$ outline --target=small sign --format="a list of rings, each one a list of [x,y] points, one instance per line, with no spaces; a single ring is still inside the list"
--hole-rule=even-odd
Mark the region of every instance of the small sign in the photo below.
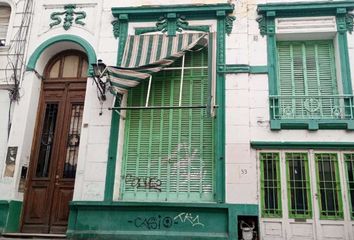
[[[15,164],[16,160],[18,147],[17,146],[15,147],[8,147],[6,161],[6,165],[5,170],[4,177],[13,177],[14,175],[15,168]]]

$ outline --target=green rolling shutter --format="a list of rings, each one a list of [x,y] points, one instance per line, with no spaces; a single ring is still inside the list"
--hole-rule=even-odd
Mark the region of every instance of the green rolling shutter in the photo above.
[[[155,109],[153,110],[128,110],[126,115],[125,138],[121,191],[121,198],[125,200],[156,201],[214,201],[214,174],[213,119],[208,116],[205,109]],[[181,70],[167,70],[153,76],[149,106],[178,106]],[[208,98],[208,68],[185,69],[182,97],[182,105],[206,105]],[[127,106],[144,106],[146,98],[148,83],[146,82],[129,91]],[[185,63],[186,67],[208,66],[207,50],[203,51],[187,53]],[[181,64],[180,60],[170,67],[179,67]]]
[[[335,65],[333,45],[333,41],[309,41],[305,42],[277,42],[278,58],[278,69],[280,104],[280,112],[283,118],[297,118],[304,119],[333,118],[333,110],[338,104],[332,96],[338,94],[338,89],[335,70]]]

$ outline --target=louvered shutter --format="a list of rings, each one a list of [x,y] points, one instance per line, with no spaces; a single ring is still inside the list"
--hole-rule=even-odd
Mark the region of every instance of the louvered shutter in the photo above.
[[[338,94],[338,89],[336,77],[333,45],[332,41],[311,41],[307,42],[277,42],[278,58],[278,67],[279,93],[281,96],[279,103],[280,112],[283,118],[317,119],[322,118],[333,118],[333,110],[338,103],[333,96]]]
[[[158,110],[141,110],[127,111],[125,133],[125,143],[123,157],[123,166],[121,191],[122,199],[127,200],[166,201],[185,201],[189,202],[213,200],[214,180],[214,152],[213,141],[214,135],[212,118],[208,116],[205,109],[168,109]],[[181,70],[169,70],[153,75],[150,100],[150,106],[177,106],[179,100],[180,78]],[[182,97],[182,105],[206,105],[208,98],[208,69],[185,69]],[[128,96],[128,106],[144,106],[148,86],[145,82],[135,88],[130,90]],[[185,67],[208,66],[207,51],[186,53]],[[179,67],[181,63],[179,59],[173,66]]]
[[[11,11],[11,8],[8,6],[1,6],[0,4],[0,40],[2,40],[6,39],[7,32],[8,28]]]

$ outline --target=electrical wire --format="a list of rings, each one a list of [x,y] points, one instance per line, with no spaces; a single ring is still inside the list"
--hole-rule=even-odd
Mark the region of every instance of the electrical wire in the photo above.
[[[22,12],[22,19],[17,31],[14,36],[10,43],[9,49],[7,55],[7,60],[8,62],[5,69],[5,82],[9,85],[13,85],[8,89],[10,101],[8,112],[8,137],[10,132],[12,123],[12,108],[14,101],[18,101],[20,98],[19,91],[20,87],[26,67],[25,60],[25,54],[26,46],[29,35],[30,24],[32,19],[34,2],[33,0],[26,0]],[[19,3],[17,3],[16,8],[17,9]]]

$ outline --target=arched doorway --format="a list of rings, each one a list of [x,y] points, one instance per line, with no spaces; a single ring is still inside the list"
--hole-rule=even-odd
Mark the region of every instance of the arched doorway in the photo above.
[[[78,51],[71,50],[60,53],[50,60],[45,69],[40,100],[38,110],[36,127],[31,154],[28,179],[24,201],[24,205],[22,221],[22,231],[36,233],[64,233],[66,230],[69,212],[69,203],[72,199],[73,193],[78,155],[86,85],[88,64],[86,55]]]

